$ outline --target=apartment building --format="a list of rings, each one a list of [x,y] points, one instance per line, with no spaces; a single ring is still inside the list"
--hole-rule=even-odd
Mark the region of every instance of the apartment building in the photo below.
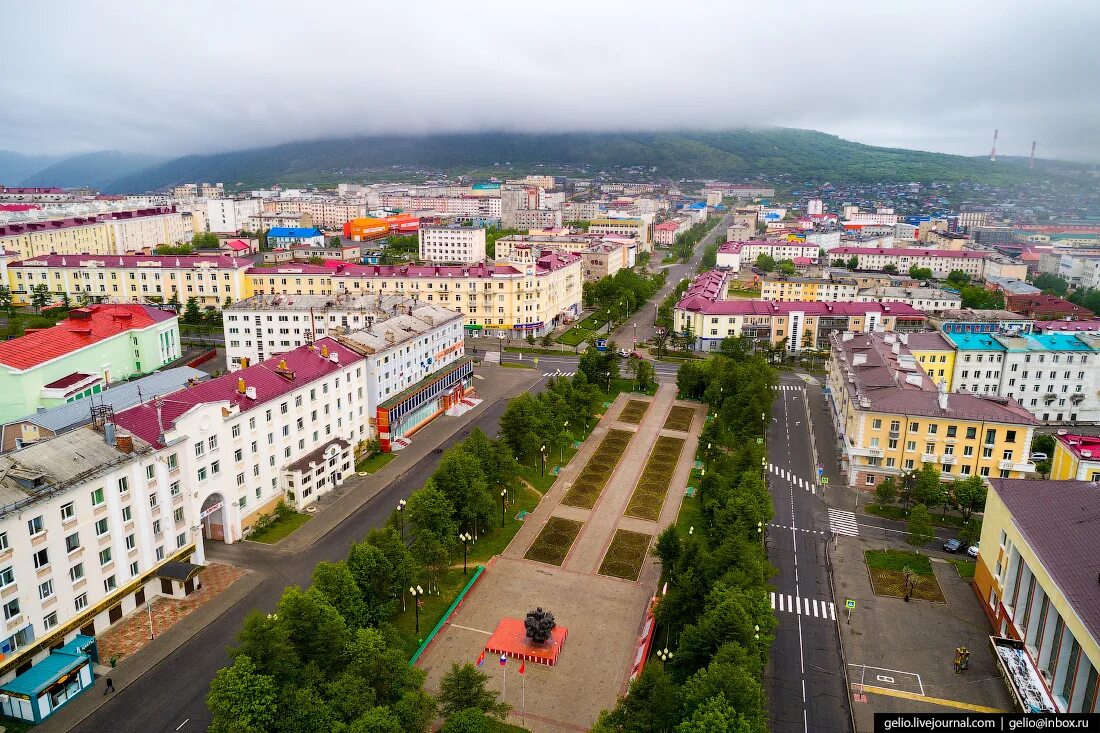
[[[1010,334],[1001,332],[981,334],[969,333],[944,333],[945,338],[955,347],[957,353],[952,383],[956,390],[1016,399],[1037,418],[1045,422],[1100,422],[1100,400],[1091,385],[1097,384],[1100,376],[1100,336],[1088,333]]]
[[[574,222],[589,221],[601,217],[604,212],[601,203],[597,201],[566,201],[559,207],[562,212],[562,217],[564,222]]]
[[[419,231],[419,258],[423,261],[442,264],[455,263],[473,264],[486,261],[486,230],[480,227],[449,225],[447,226],[420,226]]]
[[[18,259],[57,254],[118,254],[164,244],[173,244],[190,241],[192,234],[185,224],[180,213],[169,207],[151,207],[146,209],[120,210],[77,216],[38,219],[0,224],[0,249]]]
[[[796,353],[806,349],[828,349],[828,335],[835,331],[875,332],[882,331],[920,331],[927,325],[925,316],[908,305],[896,304],[841,302],[782,302],[737,299],[727,300],[728,275],[719,269],[699,276],[674,308],[674,329],[681,334],[689,333],[695,336],[697,351],[716,351],[725,337],[745,337],[773,347],[782,344],[789,352]]]
[[[1055,436],[1055,445],[1054,454],[1050,457],[1051,467],[1049,478],[1053,480],[1078,480],[1096,482],[1100,481],[1100,436],[1076,434],[1059,431]]]
[[[953,381],[956,353],[955,345],[939,330],[922,332],[909,333],[905,343],[918,364],[929,378],[938,386],[942,385],[949,392],[954,391]]]
[[[829,257],[847,259],[853,257],[857,257],[857,269],[880,271],[891,265],[901,273],[908,273],[911,267],[929,268],[935,278],[944,279],[954,270],[960,270],[969,275],[974,279],[982,279],[985,275],[985,263],[991,256],[992,252],[968,250],[954,251],[930,249],[908,248],[861,247],[844,246],[835,248],[829,252]]]
[[[0,393],[6,396],[0,404],[0,423],[21,418],[42,408],[48,408],[97,394],[111,383],[153,371],[181,357],[178,320],[174,313],[140,305],[96,305],[71,310],[69,317],[50,328],[29,331],[23,336],[0,343]]]
[[[937,288],[927,287],[900,287],[885,286],[860,290],[854,300],[861,302],[895,302],[906,303],[923,312],[930,313],[936,313],[961,308],[961,297],[954,293]]]
[[[94,684],[95,636],[162,594],[184,598],[201,584],[202,544],[191,528],[199,521],[176,469],[157,459],[157,450],[140,438],[116,431],[112,424],[99,424],[99,430],[85,427],[0,457],[0,592],[5,622],[0,663],[0,708],[5,715],[30,722],[41,722]]]
[[[281,224],[281,226],[317,226],[329,229],[338,229],[350,220],[367,216],[368,209],[365,200],[303,198],[289,198],[265,203],[265,211],[269,210],[279,216],[288,216],[309,217],[309,221],[298,224]],[[271,213],[265,213],[264,220],[271,216]]]
[[[501,198],[497,196],[464,195],[460,196],[442,196],[409,195],[404,193],[383,193],[378,196],[377,208],[425,215],[466,218],[475,218],[487,220],[500,220],[502,216]]]
[[[272,228],[287,227],[285,228],[314,227],[314,221],[310,214],[288,213],[280,213],[270,212],[251,215],[244,219],[243,229],[252,232],[260,232]]]
[[[827,278],[807,278],[767,275],[761,278],[760,300],[783,302],[804,302],[819,301],[824,302],[857,301],[858,287],[854,281],[848,282],[838,281]]]
[[[209,231],[222,234],[236,234],[245,229],[246,223],[251,216],[257,215],[261,212],[262,200],[253,198],[236,199],[210,198],[206,202],[206,224]]]
[[[1100,710],[1100,601],[1094,569],[1100,565],[1100,543],[1096,543],[1100,496],[1094,482],[1077,480],[1053,481],[992,479],[987,497],[973,587],[993,630],[993,643],[1000,669],[1020,710],[1055,713],[1094,713]]]
[[[720,193],[724,196],[743,198],[775,197],[775,189],[757,184],[735,184],[719,182],[713,182],[703,186],[704,193],[715,191]]]
[[[353,448],[357,443],[370,438],[363,357],[326,337],[310,345],[290,350],[273,358],[124,410],[114,417],[119,429],[151,445],[164,466],[185,484],[197,527],[201,523],[203,539],[235,543],[245,535],[261,513],[270,513],[281,499],[299,510],[340,485],[354,469]]]
[[[944,386],[937,386],[919,366],[906,345],[908,334],[834,332],[829,336],[830,356],[827,366],[827,398],[838,440],[842,467],[849,485],[871,490],[884,478],[919,469],[927,462],[937,466],[946,480],[975,475],[986,477],[1020,478],[1035,469],[1029,460],[1029,450],[1036,419],[1014,400],[965,393],[948,393]]]
[[[653,225],[653,240],[656,245],[671,246],[675,244],[677,238],[682,234],[691,228],[691,224],[686,218],[674,218]]]
[[[647,252],[652,251],[652,244],[649,237],[649,226],[643,218],[599,218],[591,220],[588,232],[594,234],[609,234],[633,237],[639,242],[640,252]]]
[[[539,209],[516,209],[511,211],[505,211],[501,218],[502,224],[505,228],[522,229],[540,229],[561,227],[563,219],[561,210]]]
[[[220,308],[227,299],[234,301],[247,296],[248,282],[246,273],[253,264],[251,260],[225,255],[84,255],[49,255],[13,262],[8,265],[8,280],[14,301],[19,304],[29,304],[31,288],[44,283],[52,293],[67,294],[73,301],[142,302],[168,302],[173,300],[182,304],[194,296],[203,308]]]
[[[248,273],[250,293],[265,295],[341,295],[345,293],[373,295],[407,295],[462,313],[466,316],[466,328],[473,336],[505,333],[511,336],[544,335],[564,318],[579,315],[583,283],[582,264],[580,255],[560,252],[540,255],[536,261],[527,264],[454,266],[401,265],[397,266],[322,266],[302,265],[255,268]]]
[[[61,203],[74,200],[76,196],[72,193],[56,187],[16,187],[0,186],[0,202],[11,203]]]
[[[743,242],[726,242],[719,247],[717,258],[717,266],[721,268],[739,269],[743,265],[752,265],[760,255],[767,255],[777,261],[804,258],[816,263],[819,253],[818,245],[799,241],[777,240],[751,240]]]

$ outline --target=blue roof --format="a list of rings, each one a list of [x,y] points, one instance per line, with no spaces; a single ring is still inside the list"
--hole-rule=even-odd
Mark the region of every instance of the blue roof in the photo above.
[[[1027,341],[1030,349],[1037,350],[1043,349],[1053,351],[1093,351],[1092,347],[1073,333],[1047,333],[1042,335],[1031,334],[1021,337]]]
[[[1007,351],[1006,347],[994,338],[993,334],[987,333],[945,333],[944,336],[956,346],[959,350],[990,351]]]
[[[89,655],[83,650],[95,644],[95,638],[78,634],[74,639],[59,649],[52,651],[50,655],[27,671],[0,687],[2,691],[20,694],[34,699],[40,691],[52,684],[60,677],[89,659]]]
[[[90,409],[92,405],[111,405],[117,413],[124,409],[138,404],[139,400],[148,400],[153,397],[173,392],[185,386],[190,378],[201,382],[211,376],[200,370],[185,366],[153,373],[145,377],[112,387],[94,395],[48,409],[42,409],[21,419],[9,422],[28,422],[56,433],[60,433],[90,423],[91,419]]]
[[[268,230],[267,235],[270,238],[306,238],[322,236],[321,232],[316,228],[284,227],[273,227]]]

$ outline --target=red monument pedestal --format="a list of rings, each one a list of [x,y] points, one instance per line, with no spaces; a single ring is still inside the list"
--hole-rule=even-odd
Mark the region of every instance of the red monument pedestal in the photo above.
[[[555,665],[567,636],[567,629],[557,625],[551,633],[551,639],[543,644],[536,644],[527,638],[523,619],[503,618],[484,647],[486,651],[495,654],[501,654],[512,658],[550,666]]]

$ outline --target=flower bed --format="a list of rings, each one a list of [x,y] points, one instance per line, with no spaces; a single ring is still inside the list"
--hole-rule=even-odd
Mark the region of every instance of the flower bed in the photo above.
[[[696,411],[694,408],[681,406],[673,406],[663,426],[664,429],[686,432],[690,429]]]
[[[553,516],[548,521],[525,554],[524,558],[557,566],[561,565],[584,523]]]
[[[648,549],[651,535],[621,529],[617,530],[598,571],[599,574],[633,581],[637,579]]]
[[[618,421],[633,424],[639,424],[647,411],[649,403],[645,401],[630,399],[619,414]]]
[[[657,440],[626,509],[625,515],[651,521],[657,521],[677,463],[685,442],[683,439],[661,436]]]
[[[561,501],[562,504],[588,509],[593,507],[633,436],[633,432],[622,430],[610,430],[602,440],[576,480],[566,493]]]

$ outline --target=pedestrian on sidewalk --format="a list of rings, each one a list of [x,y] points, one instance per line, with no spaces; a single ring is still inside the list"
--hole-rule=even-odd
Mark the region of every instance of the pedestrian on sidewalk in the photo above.
[[[105,689],[103,694],[106,696],[109,693],[115,692],[114,684],[111,678],[107,676],[106,680],[106,684]]]

